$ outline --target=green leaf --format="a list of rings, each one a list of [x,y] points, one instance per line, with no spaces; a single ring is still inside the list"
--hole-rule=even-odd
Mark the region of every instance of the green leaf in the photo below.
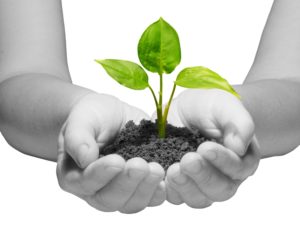
[[[175,82],[175,84],[186,88],[200,88],[209,89],[216,88],[224,90],[229,92],[239,98],[240,98],[239,94],[235,91],[231,85],[223,78],[219,75],[213,71],[207,68],[200,66],[196,67],[192,67],[186,68],[179,73]]]
[[[142,67],[135,63],[129,61],[112,59],[106,59],[104,60],[94,60],[98,63],[102,65],[102,66],[111,77],[115,80],[122,85],[135,90],[142,90],[148,87],[148,76],[147,74]]]
[[[156,72],[160,74],[166,73],[168,74],[172,72],[180,62],[181,58],[181,54],[179,38],[177,33],[174,28],[170,26],[167,22],[160,18],[159,20],[152,24],[145,30],[140,39],[138,45],[138,54],[141,64],[148,70],[152,72]]]

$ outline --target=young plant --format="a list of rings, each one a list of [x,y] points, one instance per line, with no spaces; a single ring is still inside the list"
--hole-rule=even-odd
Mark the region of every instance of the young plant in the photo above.
[[[175,29],[162,18],[152,24],[145,30],[140,39],[138,45],[138,56],[140,61],[144,68],[151,72],[159,74],[160,80],[160,89],[157,97],[148,81],[148,76],[144,69],[139,65],[133,62],[129,61],[113,59],[95,60],[97,63],[101,64],[108,74],[119,83],[122,85],[135,90],[142,90],[149,88],[153,96],[157,111],[157,115],[158,133],[160,138],[164,138],[166,134],[166,126],[168,113],[175,91],[177,85],[186,88],[203,88],[207,89],[216,88],[222,89],[229,92],[238,97],[239,96],[227,81],[219,75],[211,70],[202,66],[190,67],[183,69],[178,75],[175,82],[169,99],[163,111],[163,75],[172,73],[181,60],[181,52],[179,38]]]

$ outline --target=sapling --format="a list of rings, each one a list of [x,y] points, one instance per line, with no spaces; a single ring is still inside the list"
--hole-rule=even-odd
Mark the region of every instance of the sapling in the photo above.
[[[130,61],[114,59],[94,60],[98,63],[101,64],[108,74],[119,83],[122,85],[135,90],[143,90],[147,88],[149,89],[155,101],[157,116],[158,134],[160,138],[165,138],[166,134],[166,126],[168,113],[177,85],[186,88],[202,88],[209,89],[216,88],[228,91],[239,98],[239,96],[228,82],[215,72],[203,66],[189,67],[182,70],[178,75],[174,83],[172,91],[168,101],[163,110],[163,75],[172,73],[181,60],[181,51],[179,38],[175,29],[161,17],[160,19],[149,26],[143,33],[138,44],[138,56],[142,66]],[[160,83],[160,88],[157,97],[154,91],[148,81],[148,76],[143,67],[152,73],[156,73],[159,75]]]

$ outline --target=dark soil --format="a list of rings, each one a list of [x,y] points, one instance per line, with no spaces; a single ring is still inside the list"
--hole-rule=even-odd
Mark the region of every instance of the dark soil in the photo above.
[[[166,138],[160,139],[157,134],[157,125],[149,120],[144,120],[137,126],[133,121],[129,121],[125,126],[116,139],[115,142],[108,146],[100,152],[100,157],[106,155],[114,153],[121,155],[126,160],[136,157],[140,157],[144,159],[148,162],[158,162],[166,171],[169,166],[176,162],[179,162],[185,153],[196,151],[198,146],[205,141],[210,140],[202,136],[198,131],[192,132],[186,128],[180,128],[167,124],[166,129]]]

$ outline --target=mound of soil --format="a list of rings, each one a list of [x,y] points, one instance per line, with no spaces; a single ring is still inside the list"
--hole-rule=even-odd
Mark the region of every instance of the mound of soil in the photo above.
[[[196,151],[198,146],[205,141],[210,140],[201,135],[199,131],[192,132],[186,128],[177,127],[167,124],[166,129],[166,138],[160,139],[157,134],[157,125],[149,120],[142,120],[140,124],[136,125],[133,121],[129,121],[113,143],[105,148],[100,152],[100,157],[113,153],[121,155],[126,160],[136,157],[140,157],[144,159],[148,162],[156,162],[162,165],[162,166],[166,171],[169,166],[177,162],[179,162],[185,153]]]

